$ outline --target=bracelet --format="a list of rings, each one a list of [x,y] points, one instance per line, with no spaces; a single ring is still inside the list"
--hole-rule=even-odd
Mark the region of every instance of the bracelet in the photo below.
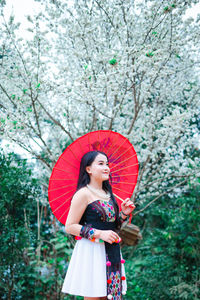
[[[130,215],[125,214],[122,210],[121,212],[124,216],[128,217]]]
[[[95,239],[94,236],[95,232],[95,228],[94,230],[91,226],[87,225],[83,226],[85,225],[83,225],[81,228],[80,232],[80,236],[88,239],[92,241],[96,240]]]

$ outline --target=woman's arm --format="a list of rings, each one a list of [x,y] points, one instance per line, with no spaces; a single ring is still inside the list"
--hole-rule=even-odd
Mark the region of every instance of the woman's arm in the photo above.
[[[70,208],[68,216],[66,221],[65,228],[66,232],[73,235],[80,235],[80,232],[82,227],[79,223],[84,212],[88,204],[87,199],[87,195],[83,188],[76,192],[72,199]]]

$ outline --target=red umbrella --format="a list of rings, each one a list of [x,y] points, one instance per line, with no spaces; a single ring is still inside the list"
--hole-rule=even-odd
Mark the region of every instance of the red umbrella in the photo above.
[[[108,157],[110,170],[112,179],[111,183],[113,192],[118,202],[120,208],[121,199],[130,198],[132,195],[137,182],[138,172],[138,161],[136,152],[133,146],[126,137],[110,130],[100,130],[98,131],[90,132],[79,138],[67,147],[59,158],[54,167],[50,178],[48,191],[49,201],[52,211],[56,218],[63,224],[65,224],[69,209],[71,200],[76,190],[79,173],[80,162],[83,155],[89,151],[98,150],[106,153]]]

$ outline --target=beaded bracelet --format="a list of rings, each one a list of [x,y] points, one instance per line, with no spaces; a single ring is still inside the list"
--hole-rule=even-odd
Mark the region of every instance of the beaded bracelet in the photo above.
[[[127,215],[125,219],[123,218],[122,217],[122,212],[120,212],[119,216],[121,223],[121,224],[127,220]]]
[[[128,217],[130,215],[125,214],[122,210],[121,212],[124,216]]]
[[[126,216],[125,220],[124,218],[122,218],[122,211],[121,211],[119,216],[120,218],[123,222],[127,219],[128,215],[123,214],[124,215]]]
[[[86,225],[87,226],[82,226],[80,232],[80,236],[88,239],[93,241],[94,239],[95,230],[91,227]]]

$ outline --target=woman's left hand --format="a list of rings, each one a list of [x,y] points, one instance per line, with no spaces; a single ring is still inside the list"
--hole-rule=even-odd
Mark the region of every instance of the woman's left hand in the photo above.
[[[122,201],[121,208],[124,214],[129,215],[135,208],[135,206],[131,200],[130,202],[130,198],[126,198],[123,202]]]

